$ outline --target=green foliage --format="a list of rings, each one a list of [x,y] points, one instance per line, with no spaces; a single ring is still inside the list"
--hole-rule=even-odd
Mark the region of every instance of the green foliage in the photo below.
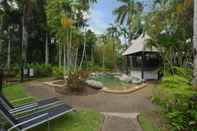
[[[35,77],[49,77],[53,76],[57,78],[63,78],[64,74],[64,72],[63,67],[54,66],[50,65],[42,64],[30,64],[29,63],[28,68],[30,68],[34,69],[34,73]]]
[[[63,68],[60,68],[56,66],[55,66],[52,68],[53,72],[52,73],[54,77],[61,78],[64,76],[64,72]]]
[[[104,68],[97,64],[90,62],[88,62],[87,65],[87,69],[92,72],[108,72],[112,71],[112,69],[105,67]]]
[[[28,68],[30,68],[34,69],[34,73],[35,77],[47,77],[52,76],[52,70],[53,72],[52,67],[51,65],[41,64],[30,64],[29,63]]]
[[[120,52],[122,48],[122,47],[120,43],[120,41],[115,38],[111,38],[111,37],[107,35],[105,36],[109,38],[105,40],[104,41],[100,39],[100,40],[97,41],[95,53],[95,60],[96,64],[99,64],[97,65],[104,67],[102,68],[112,69],[114,66],[114,61],[116,65],[117,63],[118,65],[118,56],[122,55],[121,54]],[[113,49],[114,47],[115,45],[115,49]]]
[[[158,49],[160,49],[163,60],[165,67],[170,68],[171,68],[172,65],[176,65],[183,66],[183,64],[187,64],[191,62],[192,62],[192,48],[193,26],[193,0],[154,0],[155,7],[154,8],[151,12],[149,12],[146,18],[145,27],[146,32],[150,37],[150,39],[149,44],[158,47]],[[185,4],[188,2],[190,4]],[[176,11],[178,10],[176,9],[180,10],[182,11]]]
[[[156,88],[154,92],[154,96],[153,100],[161,106],[164,110],[167,118],[168,118],[169,122],[175,131],[183,130],[194,130],[197,123],[196,115],[197,111],[197,103],[194,103],[190,100],[192,96],[193,96],[197,95],[197,92],[193,91],[190,83],[192,74],[191,75],[191,70],[187,69],[179,68],[177,68],[176,73],[175,75],[167,75],[163,78],[161,82]]]

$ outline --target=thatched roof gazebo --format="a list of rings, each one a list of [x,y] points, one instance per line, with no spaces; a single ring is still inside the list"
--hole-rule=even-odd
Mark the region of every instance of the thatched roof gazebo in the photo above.
[[[159,51],[156,47],[152,47],[148,46],[147,41],[149,39],[148,35],[141,35],[140,37],[135,40],[132,41],[132,45],[122,54],[127,58],[127,69],[128,75],[129,73],[131,77],[139,78],[137,79],[143,80],[158,79],[158,71],[161,61],[159,53]]]

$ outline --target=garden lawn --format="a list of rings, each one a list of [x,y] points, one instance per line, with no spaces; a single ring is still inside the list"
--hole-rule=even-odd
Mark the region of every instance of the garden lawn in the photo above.
[[[63,116],[51,121],[50,124],[51,125],[50,127],[52,131],[98,131],[101,126],[102,117],[100,113],[90,110],[83,110],[81,111],[69,113]],[[27,98],[29,98],[28,97],[25,92],[24,88],[20,85],[10,85],[3,89],[3,92],[8,99],[12,101],[16,101],[17,99]],[[48,126],[46,122],[45,124],[41,125],[30,130],[31,131],[48,131]],[[23,101],[19,101],[21,102],[17,102],[17,104],[20,103],[22,104]],[[25,103],[26,102],[28,101],[25,99]],[[34,98],[30,99],[33,100],[33,99]]]
[[[140,114],[139,117],[139,121],[141,128],[142,126],[143,131],[159,131],[159,129],[157,129],[153,126],[152,122],[145,117],[144,114]]]
[[[100,113],[93,111],[88,110],[88,111],[83,110],[83,111],[69,113],[64,116],[50,122],[51,126],[51,131],[98,131],[101,126],[101,117]],[[48,131],[47,124],[44,124],[29,131]]]
[[[19,85],[8,85],[3,89],[3,93],[8,100],[14,105],[16,106],[19,105],[31,102],[35,99],[32,97],[27,96],[24,89],[21,85],[17,84]]]

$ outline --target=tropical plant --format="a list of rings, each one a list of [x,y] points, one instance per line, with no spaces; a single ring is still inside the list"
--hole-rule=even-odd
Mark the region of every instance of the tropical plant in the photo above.
[[[193,9],[192,3],[187,3],[184,1],[178,1],[175,0],[171,1],[156,1],[155,6],[155,8],[147,15],[145,27],[146,32],[150,37],[148,44],[158,47],[156,48],[160,49],[160,52],[163,59],[164,69],[171,69],[175,65],[183,66],[187,66],[191,65],[192,57],[191,53],[192,49],[192,38],[193,32],[192,34],[193,26],[192,28],[193,19],[192,15]]]
[[[115,9],[113,13],[116,15],[117,15],[117,17],[116,21],[120,23],[121,24],[127,23],[125,24],[128,25],[128,29],[129,35],[128,40],[129,38],[129,43],[131,46],[131,42],[136,36],[141,28],[142,25],[141,24],[142,20],[141,19],[142,17],[143,7],[142,3],[137,1],[137,2],[134,0],[117,0],[122,3],[121,6],[116,9]]]
[[[115,53],[116,47],[116,43],[114,42],[117,42],[119,38],[119,34],[120,34],[117,27],[115,27],[117,26],[112,24],[108,29],[107,27],[107,34],[112,42],[114,43],[112,43],[113,45],[112,53],[113,65],[113,69],[116,70],[117,69],[117,65],[116,60],[117,57]]]

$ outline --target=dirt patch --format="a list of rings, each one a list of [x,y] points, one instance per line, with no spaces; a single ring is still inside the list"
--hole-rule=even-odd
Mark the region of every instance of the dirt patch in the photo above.
[[[64,87],[54,87],[56,92],[62,95],[73,96],[83,96],[94,95],[98,93],[99,93],[100,90],[97,90],[90,87],[85,87],[83,91],[81,92],[73,92],[68,89],[70,88]]]

